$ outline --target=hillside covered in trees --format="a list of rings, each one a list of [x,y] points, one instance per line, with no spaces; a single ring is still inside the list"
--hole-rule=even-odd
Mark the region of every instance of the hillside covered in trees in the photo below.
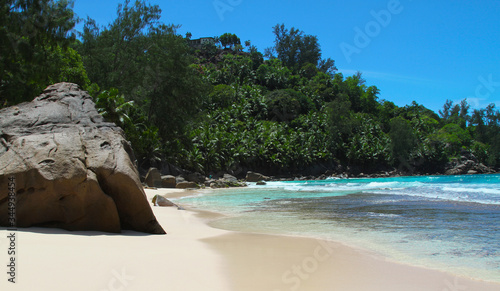
[[[368,173],[396,169],[405,174],[443,173],[448,162],[465,154],[475,156],[479,162],[498,170],[500,166],[500,114],[494,103],[483,109],[472,109],[465,99],[457,105],[448,100],[437,114],[416,102],[399,108],[392,102],[378,99],[378,87],[366,85],[361,73],[349,77],[338,73],[333,59],[323,59],[318,38],[280,23],[271,29],[276,41],[261,53],[247,40],[243,44],[237,36],[229,32],[200,47],[189,46],[190,33],[185,36],[177,34],[178,26],[160,23],[161,9],[144,1],[126,2],[118,7],[117,19],[105,27],[90,19],[85,20],[83,30],[78,36],[72,33],[76,18],[67,1],[3,1],[0,16],[0,108],[31,100],[50,84],[61,81],[74,82],[92,94],[101,115],[122,127],[135,152],[139,166],[145,168],[165,162],[207,175],[223,172],[240,173],[252,170],[270,174],[282,174],[338,172]]]

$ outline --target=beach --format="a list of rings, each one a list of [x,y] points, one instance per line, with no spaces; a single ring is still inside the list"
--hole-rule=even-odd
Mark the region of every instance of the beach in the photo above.
[[[353,248],[340,243],[301,237],[249,233],[223,230],[209,226],[208,222],[221,215],[197,210],[179,210],[175,207],[156,207],[151,204],[157,219],[166,231],[168,235],[151,235],[128,231],[118,234],[111,234],[96,232],[71,232],[62,230],[38,228],[20,229],[16,232],[17,263],[15,284],[8,282],[8,276],[4,271],[0,283],[1,290],[216,290],[366,290],[480,290],[500,290],[500,285],[458,277],[443,272],[391,262],[379,255],[365,250]],[[193,194],[193,191],[164,189],[154,190],[146,189],[149,202],[156,193],[171,199]],[[0,259],[3,265],[8,265],[8,230],[1,230]]]

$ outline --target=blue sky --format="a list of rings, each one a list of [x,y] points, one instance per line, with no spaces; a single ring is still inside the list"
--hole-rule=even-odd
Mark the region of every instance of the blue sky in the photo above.
[[[380,90],[379,98],[391,101],[400,107],[415,101],[437,112],[448,99],[458,102],[466,97],[473,108],[483,108],[492,102],[500,106],[500,1],[494,0],[467,1],[463,0],[369,0],[334,1],[312,0],[308,1],[282,0],[150,0],[150,4],[158,4],[162,10],[163,23],[182,25],[178,31],[181,35],[191,31],[193,38],[221,35],[226,32],[235,33],[242,41],[249,40],[262,52],[273,44],[272,27],[279,23],[302,30],[307,34],[316,35],[321,45],[323,57],[335,59],[337,68],[345,75],[351,75],[360,70],[369,85],[376,85]],[[92,17],[98,24],[106,25],[116,18],[116,6],[120,1],[75,0],[74,10],[80,18]],[[82,24],[78,24],[77,30],[81,30]]]

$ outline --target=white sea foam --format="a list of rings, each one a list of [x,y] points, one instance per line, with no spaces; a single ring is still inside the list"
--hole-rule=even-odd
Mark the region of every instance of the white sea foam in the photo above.
[[[396,214],[379,213],[371,212],[367,212],[368,215],[374,217],[380,217],[393,218],[400,217],[400,215]]]
[[[189,198],[194,205],[228,214],[229,218],[217,220],[217,226],[228,229],[318,237],[322,237],[345,242],[382,253],[397,261],[439,269],[453,273],[499,282],[498,268],[500,264],[499,234],[497,221],[500,214],[500,175],[410,177],[377,179],[334,179],[323,181],[268,182],[265,186],[251,185],[247,188],[214,192],[209,195]],[[337,199],[333,197],[354,194],[359,195]],[[462,203],[451,203],[447,201],[457,201]]]
[[[417,177],[413,178],[403,178],[399,179],[395,178],[389,181],[371,181],[370,179],[334,180],[316,181],[270,182],[265,187],[283,190],[283,191],[298,192],[320,193],[325,194],[331,193],[332,196],[345,195],[356,193],[368,193],[417,197],[423,198],[487,204],[500,204],[500,184],[490,183],[469,183],[463,182],[468,177],[453,177],[455,183],[447,183],[449,177]]]
[[[484,193],[486,194],[500,196],[500,188],[486,188],[481,185],[475,185],[472,187],[458,187],[460,186],[452,187],[442,187],[443,191],[455,192],[466,193],[464,192],[479,193]]]
[[[418,197],[432,199],[447,200],[451,201],[476,203],[487,204],[495,204],[500,205],[500,196],[498,190],[487,188],[458,188],[446,187],[435,185],[427,185],[429,186],[402,188],[387,190],[382,189],[373,191],[362,191],[365,193],[372,193],[390,195],[396,195]]]

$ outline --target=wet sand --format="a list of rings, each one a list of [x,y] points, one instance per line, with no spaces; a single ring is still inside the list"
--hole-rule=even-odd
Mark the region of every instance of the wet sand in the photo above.
[[[178,209],[174,207],[156,207],[151,205],[156,216],[168,235],[151,235],[128,231],[118,234],[111,234],[96,232],[71,232],[62,230],[37,228],[21,229],[17,231],[18,262],[16,284],[8,283],[7,266],[0,277],[0,290],[83,290],[87,291],[120,290],[212,290],[216,291],[277,290],[352,290],[361,291],[386,290],[487,291],[500,290],[500,285],[467,279],[436,271],[389,262],[382,257],[364,250],[349,247],[342,244],[309,238],[224,231],[208,226],[208,222],[221,216],[214,213]],[[147,190],[146,194],[149,202],[156,193],[172,198],[197,193],[173,189]],[[8,231],[0,230],[0,264],[7,265]]]

